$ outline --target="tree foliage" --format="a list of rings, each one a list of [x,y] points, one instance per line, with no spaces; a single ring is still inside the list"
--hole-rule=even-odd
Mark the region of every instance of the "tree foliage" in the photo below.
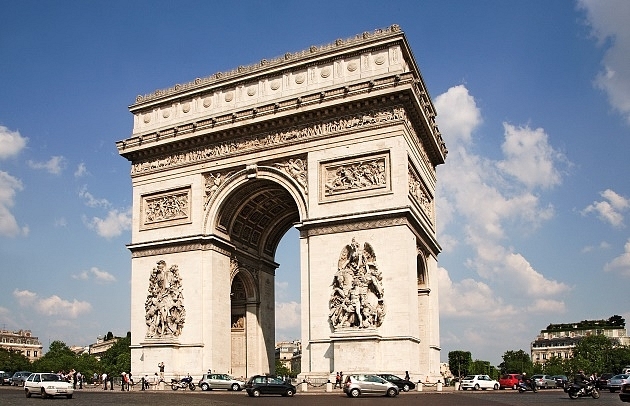
[[[471,352],[458,350],[459,351],[449,351],[448,356],[449,368],[453,374],[459,377],[467,375],[470,373],[472,361],[472,357]]]
[[[0,348],[0,370],[7,372],[13,372],[21,370],[29,370],[31,366],[30,362],[27,357],[20,353],[15,351],[10,351],[4,348]]]
[[[499,364],[499,368],[502,374],[511,373],[520,373],[525,372],[529,374],[534,374],[534,366],[530,358],[529,354],[521,349],[517,351],[509,350],[504,353],[502,358],[503,362]]]

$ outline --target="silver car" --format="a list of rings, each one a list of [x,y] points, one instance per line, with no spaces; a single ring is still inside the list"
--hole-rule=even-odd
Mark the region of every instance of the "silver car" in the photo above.
[[[216,389],[225,389],[233,391],[239,391],[243,389],[245,385],[245,382],[235,379],[229,375],[225,374],[218,374],[208,373],[204,374],[198,385],[202,390],[206,391]]]
[[[555,379],[551,376],[547,375],[538,374],[532,376],[531,379],[535,380],[536,386],[539,388],[547,389],[550,388],[555,388],[557,387],[557,383]]]
[[[608,387],[609,391],[614,393],[615,392],[621,389],[621,386],[625,384],[630,384],[630,374],[620,374],[613,376],[608,382]]]
[[[390,397],[394,397],[398,395],[399,391],[398,387],[394,384],[376,375],[370,374],[351,374],[346,376],[343,391],[349,397],[358,397],[362,395],[368,395],[372,394],[377,395],[385,395]]]

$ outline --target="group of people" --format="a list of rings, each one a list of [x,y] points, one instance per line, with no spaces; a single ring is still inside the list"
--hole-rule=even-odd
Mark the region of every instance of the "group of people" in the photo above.
[[[83,389],[83,385],[84,377],[81,373],[73,369],[69,371],[60,371],[57,373],[62,379],[67,381],[73,383],[73,389]]]

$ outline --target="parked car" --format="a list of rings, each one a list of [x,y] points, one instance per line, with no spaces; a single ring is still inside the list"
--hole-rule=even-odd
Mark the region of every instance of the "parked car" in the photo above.
[[[499,381],[500,389],[510,388],[513,389],[517,389],[518,382],[519,382],[521,378],[521,374],[505,374],[500,377]]]
[[[630,384],[630,375],[628,374],[620,374],[613,376],[608,382],[608,387],[609,391],[613,393],[621,389],[621,386],[625,384]]]
[[[233,391],[238,391],[242,390],[245,386],[245,382],[235,379],[229,375],[225,374],[217,374],[205,373],[197,385],[204,391],[216,389],[225,389]]]
[[[390,397],[396,397],[399,393],[399,389],[395,384],[386,380],[379,376],[370,374],[352,374],[346,376],[343,388],[344,393],[349,397],[355,398],[364,395],[384,395]]]
[[[415,384],[409,380],[404,379],[392,374],[376,374],[386,380],[396,385],[401,391],[407,392],[415,388]]]
[[[251,376],[245,385],[245,389],[250,397],[258,397],[263,394],[272,394],[292,397],[296,392],[296,387],[289,382],[279,377],[260,375]]]
[[[22,386],[24,385],[24,381],[31,375],[31,372],[27,371],[19,371],[14,373],[12,377],[10,378],[11,382],[11,385],[16,386]]]
[[[468,375],[462,380],[460,388],[464,390],[470,389],[477,390],[481,389],[483,390],[490,389],[499,390],[500,386],[499,382],[490,378],[488,375]]]
[[[73,398],[73,384],[62,379],[60,375],[52,373],[31,373],[24,383],[24,390],[27,398],[30,398],[32,394],[39,395],[43,399],[56,396],[63,396],[69,399]]]
[[[556,387],[560,387],[564,388],[568,382],[568,377],[565,375],[555,375],[551,377],[556,381]]]
[[[2,386],[7,385],[11,385],[11,379],[10,381],[11,376],[10,374],[4,371],[0,371],[0,382]]]
[[[557,387],[556,381],[552,376],[546,375],[536,374],[538,375],[534,375],[530,378],[535,381],[537,388],[541,389],[556,388],[556,385]]]
[[[622,385],[619,396],[621,401],[624,402],[630,402],[630,384],[625,384],[623,385]]]
[[[596,388],[600,390],[609,388],[608,387],[608,381],[616,374],[610,373],[605,373],[603,374],[597,378],[596,383]]]

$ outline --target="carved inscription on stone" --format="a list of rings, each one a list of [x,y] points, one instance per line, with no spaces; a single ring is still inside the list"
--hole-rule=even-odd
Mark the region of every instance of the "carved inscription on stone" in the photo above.
[[[294,127],[281,131],[263,134],[246,136],[234,140],[218,143],[207,147],[195,149],[161,158],[133,163],[131,171],[132,175],[170,167],[183,165],[216,159],[223,158],[227,155],[248,151],[262,150],[285,143],[327,136],[339,132],[400,120],[407,120],[406,112],[402,107],[387,108],[344,117],[311,125]]]
[[[434,221],[433,200],[429,194],[424,184],[420,178],[410,166],[408,173],[409,192],[415,201],[419,204],[421,208],[432,222]]]
[[[153,269],[150,275],[148,293],[145,305],[147,331],[146,338],[157,338],[173,336],[177,337],[181,334],[185,321],[186,314],[183,302],[183,294],[182,283],[177,265],[173,265],[167,269],[166,261],[160,260]]]
[[[289,159],[284,162],[273,164],[275,166],[283,171],[293,178],[300,186],[306,194],[308,194],[307,181],[307,166],[305,161],[301,159],[298,158],[294,159]]]
[[[178,224],[189,221],[190,211],[190,189],[183,189],[177,191],[169,192],[148,196],[143,196],[142,209],[142,227],[148,228]]]
[[[382,154],[377,156],[363,157],[360,159],[349,160],[341,162],[327,163],[322,164],[321,169],[321,176],[324,182],[322,194],[324,199],[351,192],[380,190],[389,191],[390,187],[389,183],[389,163],[387,154]]]
[[[334,329],[353,328],[358,329],[380,327],[386,314],[384,302],[384,291],[382,283],[382,275],[377,265],[375,252],[370,244],[365,242],[362,248],[353,237],[351,244],[347,245],[342,249],[338,262],[338,269],[333,279],[331,296],[329,302],[329,321]]]

